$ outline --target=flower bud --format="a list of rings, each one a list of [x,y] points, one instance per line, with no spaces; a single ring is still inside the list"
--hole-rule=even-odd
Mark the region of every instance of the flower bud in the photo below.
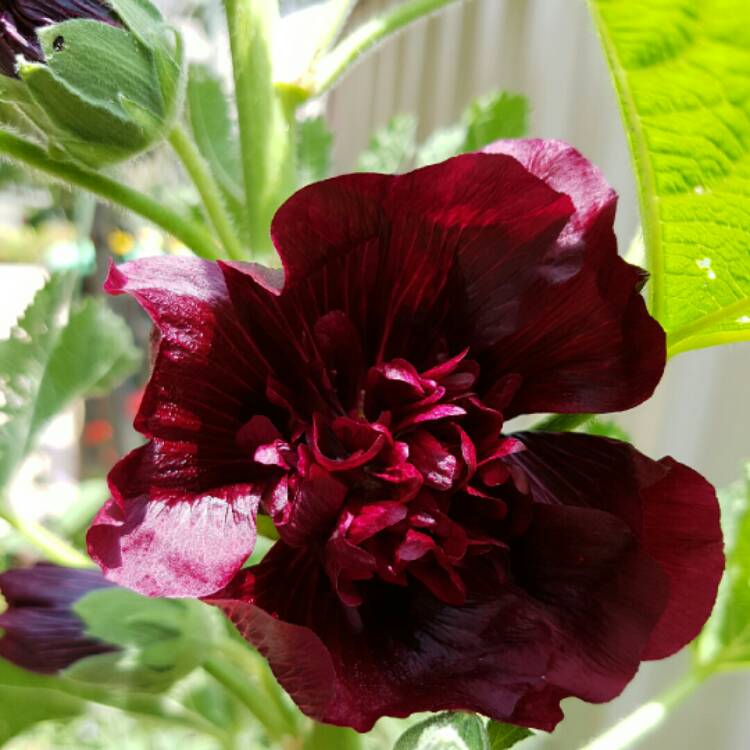
[[[185,81],[185,68],[181,38],[162,18],[158,10],[146,0],[10,0],[0,17],[0,100],[12,103],[36,133],[46,137],[51,154],[58,158],[71,158],[94,168],[123,160],[144,151],[165,137],[172,126],[181,106]]]
[[[212,608],[195,601],[149,599],[111,584],[97,571],[70,569],[47,564],[39,564],[29,569],[16,569],[0,574],[0,590],[8,608],[0,616],[0,656],[22,668],[42,674],[59,674],[68,679],[100,686],[161,691],[202,664],[221,632],[222,620]]]

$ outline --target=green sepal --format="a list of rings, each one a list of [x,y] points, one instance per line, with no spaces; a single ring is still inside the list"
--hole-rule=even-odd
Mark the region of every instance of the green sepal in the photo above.
[[[45,62],[20,62],[18,71],[21,81],[0,83],[0,100],[11,101],[17,110],[43,134],[52,157],[72,159],[94,168],[121,161],[144,151],[166,138],[183,106],[186,77],[183,42],[178,33],[163,22],[157,10],[144,0],[119,0],[111,3],[125,25],[118,27],[88,19],[69,20],[41,29],[38,34]]]
[[[212,652],[223,631],[223,621],[216,610],[198,601],[169,599],[150,599],[120,587],[91,592],[74,605],[74,612],[84,621],[86,634],[112,645],[119,650],[81,659],[62,673],[64,677],[79,682],[144,691],[162,691],[201,665]]]

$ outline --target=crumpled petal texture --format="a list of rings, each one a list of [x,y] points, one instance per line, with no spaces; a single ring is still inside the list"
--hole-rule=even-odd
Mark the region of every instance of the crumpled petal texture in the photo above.
[[[112,498],[89,531],[89,549],[110,579],[150,595],[199,596],[223,609],[244,636],[265,654],[279,680],[303,711],[315,719],[367,731],[380,716],[449,709],[473,710],[500,720],[550,730],[562,717],[560,700],[571,695],[599,703],[619,694],[643,660],[672,654],[695,636],[710,612],[724,564],[716,495],[704,478],[670,458],[654,461],[621,442],[581,434],[503,433],[503,421],[520,413],[610,412],[629,408],[650,397],[665,367],[665,334],[648,313],[639,292],[646,274],[619,258],[613,228],[616,197],[599,172],[576,151],[560,141],[508,141],[404,175],[351,174],[308,186],[286,201],[273,220],[272,237],[284,265],[283,274],[250,264],[162,258],[137,261],[111,269],[107,291],[133,295],[152,317],[157,332],[153,372],[135,425],[150,441],[122,460],[110,475]],[[260,564],[242,569],[254,545],[256,514],[270,516],[281,537]]]

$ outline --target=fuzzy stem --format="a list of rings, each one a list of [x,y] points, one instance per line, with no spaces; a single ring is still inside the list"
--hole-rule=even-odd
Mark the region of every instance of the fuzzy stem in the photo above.
[[[178,126],[170,133],[169,141],[202,198],[206,213],[217,233],[228,256],[233,259],[239,260],[245,257],[245,252],[239,239],[236,234],[231,220],[226,211],[221,192],[209,169],[203,157],[191,139],[182,127]]]
[[[81,568],[93,567],[92,561],[64,540],[43,526],[33,521],[22,518],[9,510],[1,510],[0,518],[5,521],[15,530],[29,542],[46,555],[50,561],[66,567]]]
[[[303,87],[309,90],[309,96],[316,97],[332,87],[361,56],[379,42],[413,22],[422,18],[457,0],[408,0],[395,6],[387,12],[363,24],[334,47],[328,54],[323,57],[312,74],[312,85]]]
[[[275,0],[224,0],[232,57],[246,204],[251,248],[256,255],[264,255],[272,251],[269,229],[273,213],[294,188],[294,134],[292,125],[295,115],[294,106],[287,112],[273,82],[272,57],[273,30],[278,18],[278,8]]]
[[[179,213],[164,206],[146,195],[102,174],[80,167],[72,163],[53,160],[45,150],[38,145],[6,132],[0,132],[0,154],[35,170],[73,186],[90,192],[110,202],[121,206],[151,221],[183,243],[201,257],[212,259],[219,257],[219,248],[209,233],[202,227]]]

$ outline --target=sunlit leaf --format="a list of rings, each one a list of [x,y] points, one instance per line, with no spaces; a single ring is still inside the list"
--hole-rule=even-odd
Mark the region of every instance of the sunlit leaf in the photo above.
[[[616,86],[638,178],[643,229],[649,263],[652,311],[668,332],[671,353],[729,341],[750,339],[750,102],[750,4],[745,0],[590,0]]]

